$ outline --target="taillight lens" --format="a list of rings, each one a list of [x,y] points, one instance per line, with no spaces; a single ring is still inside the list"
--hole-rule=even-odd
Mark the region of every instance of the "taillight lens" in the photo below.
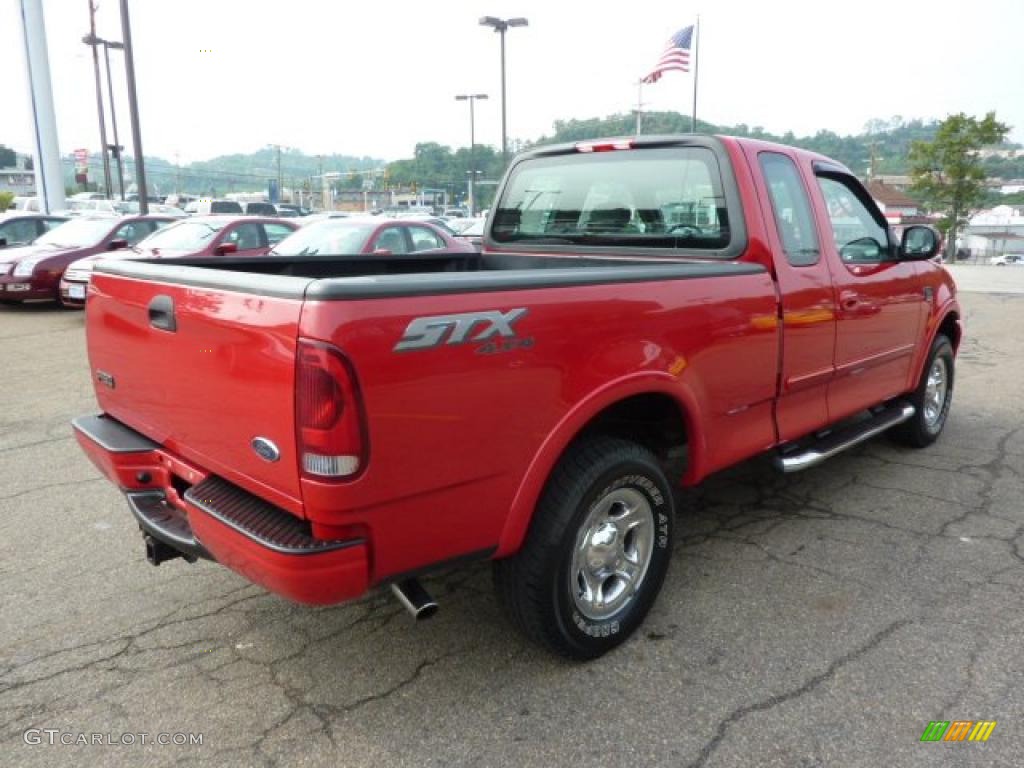
[[[353,367],[338,349],[326,343],[299,339],[297,354],[296,389],[296,420],[297,440],[303,474],[320,478],[352,478],[362,470],[367,460],[367,444],[362,403]]]

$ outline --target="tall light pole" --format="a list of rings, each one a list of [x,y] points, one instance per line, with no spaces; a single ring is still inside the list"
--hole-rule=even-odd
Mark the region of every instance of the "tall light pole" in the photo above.
[[[120,10],[122,29],[122,36],[127,79],[127,86],[135,163],[136,185],[139,192],[139,213],[145,215],[149,213],[148,198],[148,187],[146,182],[143,151],[139,118],[135,72],[128,5],[127,0],[120,0]]]
[[[468,101],[469,105],[470,123],[470,133],[471,141],[470,146],[469,177],[467,187],[469,212],[471,217],[475,215],[475,192],[474,194],[476,168],[475,155],[475,129],[474,102],[477,100],[484,100],[488,99],[488,94],[461,94],[454,97],[458,101]]]
[[[44,18],[41,0],[20,0],[19,4],[26,69],[28,75],[29,95],[31,109],[36,189],[42,212],[49,213],[66,208],[63,176],[59,152]]]
[[[520,17],[508,19],[502,19],[490,16],[486,16],[479,19],[479,25],[493,28],[500,36],[501,66],[501,111],[502,133],[502,146],[503,168],[508,166],[508,153],[506,107],[506,77],[505,54],[505,33],[509,27],[524,27],[528,25],[528,19]]]
[[[101,146],[101,153],[105,188],[105,192],[108,198],[112,198],[112,188],[105,123],[98,49],[99,41],[96,35],[95,14],[96,6],[93,0],[88,0],[90,20],[90,33],[81,40],[92,47],[97,105]]]

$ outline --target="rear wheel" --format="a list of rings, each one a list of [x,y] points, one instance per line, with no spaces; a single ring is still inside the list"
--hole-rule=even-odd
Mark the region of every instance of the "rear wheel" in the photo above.
[[[952,400],[954,376],[954,355],[952,345],[947,337],[940,334],[934,340],[917,388],[909,398],[915,409],[914,416],[891,430],[892,437],[899,442],[914,447],[925,447],[934,442],[943,430]]]
[[[597,437],[583,440],[571,447],[556,468],[542,496],[523,547],[517,555],[494,563],[496,592],[513,622],[528,638],[557,653],[576,659],[596,658],[624,641],[641,623],[661,588],[670,561],[674,519],[673,496],[656,458],[642,446],[620,439]]]

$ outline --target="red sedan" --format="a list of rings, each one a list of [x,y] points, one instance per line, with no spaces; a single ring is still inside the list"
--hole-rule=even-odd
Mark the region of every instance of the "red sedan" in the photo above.
[[[271,255],[286,256],[368,254],[387,256],[431,252],[475,252],[473,246],[450,235],[439,228],[427,222],[369,218],[347,218],[343,219],[328,219],[306,226],[274,248]]]
[[[30,245],[4,249],[0,255],[0,301],[10,303],[31,300],[59,300],[59,285],[66,268],[73,262],[85,257],[122,251],[137,243],[174,219],[164,216],[134,216],[122,217],[100,216],[81,216],[63,223],[33,241]]]
[[[244,256],[261,256],[267,254],[269,249],[298,229],[298,224],[280,219],[246,216],[203,216],[180,220],[138,243],[137,247],[115,255],[103,254],[77,261],[68,268],[60,285],[61,300],[66,306],[84,307],[86,289],[91,277],[93,264],[98,258],[160,259],[233,255]]]

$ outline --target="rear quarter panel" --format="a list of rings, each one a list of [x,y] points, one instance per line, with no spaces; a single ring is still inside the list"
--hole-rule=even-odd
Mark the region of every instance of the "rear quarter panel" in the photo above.
[[[777,356],[775,291],[767,273],[742,276],[434,296],[306,303],[300,326],[300,335],[332,342],[351,359],[358,376],[368,420],[370,448],[366,471],[355,481],[338,486],[303,480],[303,494],[308,516],[326,525],[365,525],[372,531],[374,579],[416,568],[435,560],[496,548],[499,556],[517,548],[542,485],[564,447],[592,415],[623,397],[645,391],[667,392],[692,414],[689,480],[770,446],[774,439],[771,411]],[[484,354],[481,343],[445,344],[417,351],[393,352],[410,322],[418,317],[521,308],[528,310],[515,324],[516,338],[528,344],[504,353]]]

